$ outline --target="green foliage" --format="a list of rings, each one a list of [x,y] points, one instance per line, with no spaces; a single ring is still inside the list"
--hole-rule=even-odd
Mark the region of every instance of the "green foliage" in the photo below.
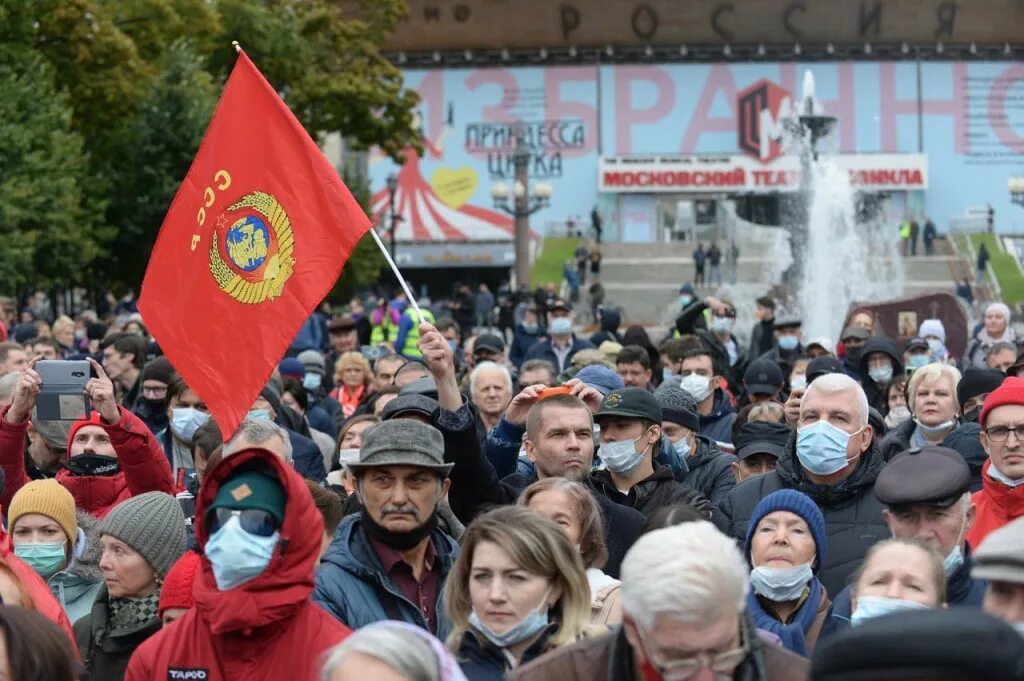
[[[32,284],[46,285],[66,283],[87,270],[99,252],[101,206],[82,195],[86,177],[82,137],[72,129],[72,112],[66,97],[57,90],[53,70],[41,57],[19,47],[7,47],[0,51],[0,143],[0,238],[4,246],[0,260],[0,280],[13,290]]]
[[[552,283],[559,285],[563,278],[563,270],[565,261],[574,259],[574,253],[580,242],[579,238],[553,237],[544,237],[531,271],[531,287],[543,286]]]
[[[0,161],[0,227],[6,238],[0,273],[8,286],[51,282],[137,286],[170,201],[186,173],[235,58],[231,40],[238,40],[306,127],[317,139],[337,131],[358,149],[377,145],[397,159],[401,149],[421,143],[411,119],[419,97],[402,89],[401,74],[377,50],[406,11],[404,0],[356,0],[353,15],[344,14],[334,0],[4,0],[0,5],[0,23],[5,29],[0,54],[5,129],[0,130],[4,153]],[[373,249],[360,245],[350,262],[355,271],[345,282],[374,281],[379,268]],[[46,251],[45,263],[36,257]]]

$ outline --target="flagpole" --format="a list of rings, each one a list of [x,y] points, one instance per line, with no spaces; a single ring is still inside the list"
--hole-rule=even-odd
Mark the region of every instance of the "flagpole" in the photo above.
[[[407,283],[385,245],[380,238],[375,228],[371,227],[369,231],[377,245],[399,282],[409,301],[416,313],[421,324],[426,321],[420,308]]]

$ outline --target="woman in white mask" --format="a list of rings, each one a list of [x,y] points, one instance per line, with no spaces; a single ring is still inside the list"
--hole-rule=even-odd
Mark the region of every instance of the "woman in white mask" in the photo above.
[[[801,492],[785,489],[770,494],[759,502],[749,523],[746,540],[746,550],[751,569],[747,607],[758,628],[778,636],[785,648],[800,655],[810,656],[825,620],[830,603],[826,590],[815,575],[824,558],[826,547],[825,521],[821,512],[813,500]]]
[[[534,511],[516,506],[505,506],[479,516],[468,527],[462,539],[460,554],[448,576],[444,590],[445,607],[453,628],[447,641],[469,681],[500,680],[512,670],[553,649],[573,643],[590,630],[590,591],[580,553],[558,525]]]
[[[942,558],[937,552],[921,542],[909,539],[890,539],[875,544],[869,551],[855,576],[851,596],[852,613],[851,624],[857,626],[867,620],[899,611],[944,608],[946,604],[946,580]]]
[[[615,625],[622,623],[622,611],[619,599],[621,592],[621,582],[607,575],[601,570],[607,559],[607,549],[604,539],[603,522],[600,509],[588,489],[581,483],[561,477],[552,477],[539,480],[525,489],[518,499],[518,505],[524,506],[549,518],[561,527],[579,551],[584,562],[591,598],[591,623],[597,625]]]
[[[953,366],[933,363],[918,369],[911,375],[907,388],[907,405],[912,416],[885,436],[880,445],[884,460],[889,461],[897,454],[909,448],[940,444],[957,426],[959,409],[956,388],[961,379],[961,373]]]

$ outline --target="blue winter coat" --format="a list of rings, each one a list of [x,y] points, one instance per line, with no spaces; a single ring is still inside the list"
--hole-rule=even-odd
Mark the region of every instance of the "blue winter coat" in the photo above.
[[[735,411],[727,395],[720,389],[716,389],[712,410],[708,415],[699,415],[699,434],[719,442],[732,443],[732,427],[736,416]]]
[[[356,513],[343,519],[318,569],[312,600],[341,622],[354,629],[387,619],[398,619],[427,629],[427,624],[418,606],[407,599],[397,585],[387,576],[361,525],[362,513]],[[454,539],[440,531],[435,531],[431,536],[438,558],[440,577],[436,619],[438,639],[444,640],[452,627],[445,613],[442,596],[445,582],[459,551],[458,545]]]
[[[529,348],[524,360],[541,359],[546,360],[552,364],[556,369],[556,373],[560,374],[568,368],[574,355],[581,350],[588,349],[594,349],[594,346],[586,340],[580,338],[573,333],[571,337],[572,343],[570,351],[566,357],[564,366],[559,364],[558,357],[553,349],[551,339],[539,341]]]

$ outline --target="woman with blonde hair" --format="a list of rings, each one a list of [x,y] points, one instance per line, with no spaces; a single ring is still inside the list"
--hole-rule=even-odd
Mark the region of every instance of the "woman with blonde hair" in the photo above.
[[[460,554],[448,576],[444,591],[445,607],[453,628],[447,641],[469,681],[499,681],[510,671],[553,649],[572,644],[590,631],[590,591],[580,553],[557,524],[536,512],[518,506],[505,506],[478,516],[470,525],[462,539]]]
[[[880,444],[884,460],[889,461],[897,454],[909,448],[940,444],[958,425],[959,407],[956,388],[962,376],[954,366],[938,363],[930,363],[914,371],[907,385],[907,397],[906,404],[913,416],[885,435]]]
[[[360,405],[369,398],[371,390],[372,372],[369,362],[360,352],[350,351],[342,354],[335,364],[334,381],[337,386],[330,394],[342,405],[343,416],[347,419],[352,416]]]
[[[540,480],[528,486],[519,497],[518,505],[529,508],[550,519],[560,526],[581,554],[584,564],[591,595],[591,624],[604,626],[622,624],[622,613],[619,599],[621,592],[621,582],[605,574],[601,569],[606,562],[608,553],[604,539],[603,521],[599,507],[588,489],[580,483],[566,478],[551,477]]]

